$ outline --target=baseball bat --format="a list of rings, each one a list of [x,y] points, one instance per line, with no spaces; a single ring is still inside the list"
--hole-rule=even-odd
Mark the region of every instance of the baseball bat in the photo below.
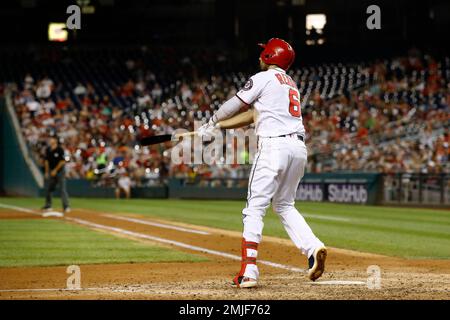
[[[158,144],[170,141],[175,142],[179,140],[179,139],[183,137],[192,136],[197,134],[197,131],[192,131],[194,132],[189,132],[172,135],[169,134],[152,136],[145,137],[140,140],[140,145],[145,146],[151,145]]]

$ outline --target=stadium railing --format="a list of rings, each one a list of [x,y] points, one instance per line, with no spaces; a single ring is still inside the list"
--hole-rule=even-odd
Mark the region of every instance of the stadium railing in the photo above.
[[[383,174],[383,204],[420,205],[425,205],[450,206],[450,174],[440,173],[427,173],[397,173],[393,174]]]

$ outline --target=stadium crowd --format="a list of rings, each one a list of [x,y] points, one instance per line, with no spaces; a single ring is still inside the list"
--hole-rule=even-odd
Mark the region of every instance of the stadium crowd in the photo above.
[[[449,136],[450,112],[449,58],[439,63],[427,55],[423,60],[412,56],[376,63],[370,68],[375,74],[376,81],[363,89],[354,91],[348,96],[341,96],[337,99],[328,101],[318,99],[311,105],[312,112],[307,112],[303,117],[310,134],[313,153],[323,153],[332,158],[327,160],[320,156],[315,169],[319,171],[354,170],[383,172],[387,173],[398,172],[449,172]]]
[[[170,134],[177,128],[192,128],[194,121],[207,119],[225,100],[234,95],[245,82],[248,74],[229,71],[229,57],[202,52],[180,57],[174,53],[165,55],[157,66],[144,58],[152,55],[142,49],[139,55],[108,60],[123,73],[114,81],[108,81],[112,76],[93,69],[80,76],[66,81],[62,78],[37,72],[30,72],[24,75],[22,82],[8,84],[24,136],[38,162],[42,157],[48,135],[58,135],[67,150],[67,177],[72,178],[83,178],[96,181],[99,185],[111,183],[109,178],[119,175],[129,175],[134,185],[150,185],[160,183],[169,177],[182,177],[190,179],[205,178],[246,178],[249,170],[249,165],[172,165],[170,159],[170,143],[141,148],[137,143],[137,137],[159,134]],[[293,69],[288,72],[298,84],[302,97],[302,114],[307,133],[307,142],[310,157],[308,172],[323,172],[344,170],[374,172],[449,172],[450,76],[450,62],[449,57],[439,61],[412,51],[408,56],[363,64],[327,64]],[[75,65],[80,62],[75,59],[68,64]],[[194,61],[213,67],[205,68]],[[171,83],[169,73],[176,79]]]

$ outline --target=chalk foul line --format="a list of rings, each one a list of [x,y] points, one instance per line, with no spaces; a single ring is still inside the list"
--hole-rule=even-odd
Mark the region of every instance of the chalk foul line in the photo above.
[[[162,228],[175,230],[183,232],[198,234],[203,235],[208,235],[211,233],[204,231],[202,231],[194,229],[182,227],[166,224],[154,222],[142,219],[128,217],[115,215],[111,214],[103,214],[100,216],[102,216],[114,219],[132,222],[140,224],[153,226]]]
[[[302,216],[307,218],[323,220],[336,221],[346,222],[350,222],[352,220],[348,218],[330,216],[320,215],[304,213],[301,213]]]
[[[10,209],[18,211],[32,214],[41,216],[42,215],[38,213],[31,209],[20,207],[12,205],[8,205],[6,204],[0,203],[0,207],[8,209]]]

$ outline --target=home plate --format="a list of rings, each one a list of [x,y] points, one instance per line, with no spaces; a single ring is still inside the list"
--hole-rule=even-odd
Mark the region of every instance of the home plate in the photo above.
[[[366,285],[366,282],[362,281],[355,281],[337,280],[332,280],[328,281],[323,281],[313,282],[310,284],[317,285]]]
[[[44,217],[63,217],[64,215],[63,213],[54,211],[48,211],[50,212],[46,212],[41,215]]]

